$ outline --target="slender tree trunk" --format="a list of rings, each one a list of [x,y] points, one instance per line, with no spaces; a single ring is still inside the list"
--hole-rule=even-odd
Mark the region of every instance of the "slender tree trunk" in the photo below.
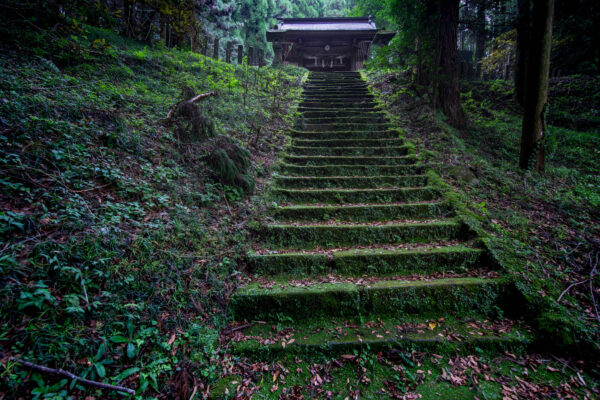
[[[516,53],[515,89],[515,96],[518,103],[522,106],[524,105],[524,95],[526,82],[525,79],[531,31],[531,10],[530,6],[531,0],[518,0],[517,38]]]
[[[439,65],[439,74],[437,79],[438,85],[438,96],[439,104],[442,110],[447,117],[450,124],[457,128],[462,128],[466,126],[467,119],[460,103],[459,82],[458,67],[457,30],[459,11],[459,0],[441,0],[439,33],[438,37]]]
[[[520,167],[526,169],[532,166],[535,170],[544,171],[544,159],[545,119],[549,76],[552,35],[552,27],[554,4],[554,0],[533,0],[532,31],[527,68],[524,112],[522,130],[520,160]]]
[[[487,36],[486,33],[486,10],[487,0],[479,0],[477,4],[476,19],[476,50],[475,55],[476,69],[476,73],[477,79],[481,79],[481,61],[485,54],[485,45]]]

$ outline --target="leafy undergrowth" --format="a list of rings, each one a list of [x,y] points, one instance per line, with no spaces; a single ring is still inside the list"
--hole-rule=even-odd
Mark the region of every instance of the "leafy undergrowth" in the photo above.
[[[558,351],[571,357],[592,359],[599,352],[600,318],[597,305],[600,285],[597,269],[600,256],[600,178],[597,161],[600,155],[600,125],[589,115],[595,113],[593,97],[585,109],[586,98],[578,98],[577,94],[588,93],[588,83],[595,79],[576,77],[553,80],[550,103],[561,109],[550,113],[550,126],[547,141],[546,172],[541,174],[518,170],[518,159],[521,121],[512,100],[512,89],[503,81],[466,83],[462,101],[471,121],[469,128],[463,131],[456,131],[444,123],[442,116],[433,112],[426,106],[427,100],[418,96],[401,74],[373,73],[370,79],[391,113],[401,117],[395,120],[406,129],[406,135],[417,147],[420,153],[454,189],[456,199],[461,205],[463,218],[486,236],[487,243],[507,272],[514,276],[518,287],[528,301],[522,310],[539,333],[541,351]],[[572,124],[560,119],[560,115],[570,115],[570,121],[585,121],[586,130],[576,131],[569,128]],[[599,366],[588,363],[587,368],[597,375]],[[568,95],[562,88],[567,83],[573,86]]]
[[[62,368],[85,378],[135,388],[140,398],[189,398],[193,389],[199,393],[221,373],[211,360],[218,351],[218,331],[227,323],[226,300],[235,287],[248,243],[247,223],[263,210],[260,194],[272,164],[285,139],[281,132],[290,121],[290,107],[297,99],[304,70],[291,68],[275,69],[230,65],[190,52],[148,47],[102,30],[84,27],[80,36],[88,51],[68,54],[69,63],[56,63],[35,55],[53,52],[0,49],[0,304],[0,358],[4,367],[0,380],[0,398],[122,398],[117,392],[92,388],[49,374],[39,374],[10,360],[14,357],[52,368]],[[186,114],[173,105],[194,95],[213,91],[219,94],[195,102]],[[166,118],[171,109],[178,111],[170,118]]]

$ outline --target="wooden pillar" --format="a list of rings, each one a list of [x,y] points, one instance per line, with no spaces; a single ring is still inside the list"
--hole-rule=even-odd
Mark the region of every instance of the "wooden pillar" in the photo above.
[[[273,42],[274,57],[273,60],[272,65],[274,66],[278,66],[282,64],[283,63],[282,56],[282,47],[281,43],[277,42]]]
[[[244,45],[240,44],[238,44],[238,64],[240,64],[241,65],[244,60]]]
[[[233,43],[230,41],[229,40],[226,44],[226,62],[229,63],[231,62],[231,56]]]
[[[258,49],[258,65],[259,67],[263,67],[265,66],[264,57],[264,51],[261,47],[261,49]]]
[[[252,46],[248,46],[247,57],[247,64],[249,65],[253,65],[254,63],[254,49]]]
[[[208,44],[208,40],[206,37],[202,42],[200,49],[200,53],[203,55],[206,55],[207,53]]]
[[[219,59],[219,38],[215,38],[214,40],[213,51],[213,58],[217,60]]]

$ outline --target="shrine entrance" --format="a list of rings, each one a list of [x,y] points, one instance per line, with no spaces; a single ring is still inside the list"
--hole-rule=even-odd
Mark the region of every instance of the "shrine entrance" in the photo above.
[[[370,18],[360,17],[358,18],[286,18],[280,19],[278,25],[267,32],[267,40],[273,43],[274,55],[273,65],[295,65],[304,67],[312,71],[355,71],[361,69],[367,59],[371,44],[385,45],[393,38],[395,32],[378,29]]]

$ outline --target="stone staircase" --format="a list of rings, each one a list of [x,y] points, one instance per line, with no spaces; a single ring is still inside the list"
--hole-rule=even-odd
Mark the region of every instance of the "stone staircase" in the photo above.
[[[268,221],[261,228],[260,239],[249,256],[250,273],[231,298],[230,305],[236,323],[250,325],[235,341],[234,348],[238,353],[262,356],[276,352],[315,350],[326,352],[343,351],[354,348],[403,347],[463,348],[475,345],[502,347],[525,344],[530,338],[529,330],[516,320],[519,302],[516,292],[477,237],[457,216],[439,186],[435,184],[436,177],[420,160],[414,149],[386,119],[366,85],[357,72],[309,74],[299,109],[301,116],[291,134],[291,144],[283,157],[279,174],[272,179],[271,200],[277,204],[271,211]]]

